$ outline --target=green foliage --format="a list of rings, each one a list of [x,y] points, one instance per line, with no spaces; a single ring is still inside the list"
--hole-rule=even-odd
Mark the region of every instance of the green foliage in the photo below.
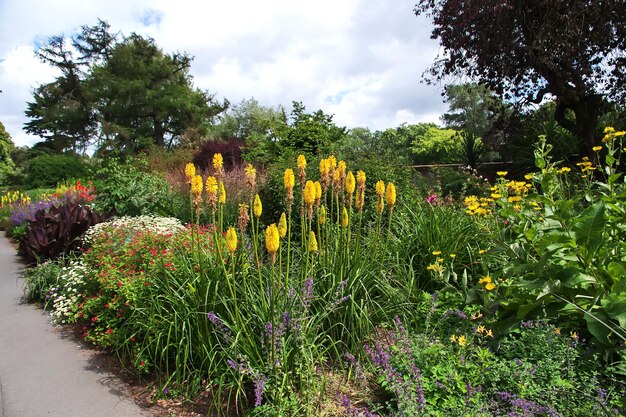
[[[15,169],[15,165],[11,157],[11,154],[15,146],[11,139],[10,135],[6,131],[4,126],[0,121],[0,184],[6,184],[8,180],[13,173]]]
[[[173,214],[173,201],[170,197],[169,186],[165,179],[146,172],[145,161],[137,160],[138,167],[130,162],[121,164],[118,160],[112,159],[103,162],[101,167],[96,171],[94,183],[98,197],[95,203],[95,208],[100,211],[113,211],[119,216],[149,214],[168,215]]]
[[[615,171],[622,145],[619,136],[608,133],[604,157],[597,168],[587,159],[578,164],[582,171],[576,175],[581,182],[569,193],[567,169],[559,168],[551,162],[550,147],[542,140],[536,150],[536,163],[540,171],[532,175],[534,184],[542,189],[540,194],[532,189],[527,198],[517,203],[502,198],[497,200],[501,215],[510,226],[502,230],[500,244],[507,261],[500,266],[505,276],[509,278],[505,299],[500,304],[517,319],[545,314],[561,319],[575,328],[585,328],[596,344],[611,352],[626,342],[626,291],[622,274],[626,270],[624,224],[624,183],[622,174]],[[499,185],[502,195],[506,198],[507,186],[502,179]],[[596,169],[603,176],[592,182],[589,177]]]
[[[193,87],[189,72],[192,59],[185,53],[164,54],[152,38],[145,38],[134,33],[126,37],[109,33],[110,26],[104,20],[93,26],[83,26],[78,34],[68,40],[61,36],[51,37],[36,53],[42,61],[60,70],[61,74],[52,82],[35,88],[33,103],[28,103],[27,116],[31,119],[26,125],[27,131],[42,137],[57,152],[70,151],[81,154],[89,145],[97,144],[99,154],[130,155],[153,145],[161,147],[171,147],[190,129],[204,133],[211,118],[223,111],[227,104],[217,104],[209,94]]]
[[[281,146],[292,150],[298,152],[314,155],[324,154],[329,150],[332,144],[342,139],[345,136],[346,128],[336,126],[332,120],[333,115],[327,115],[320,110],[310,114],[305,112],[305,106],[300,102],[293,102],[293,109],[291,113],[291,122],[290,129],[286,132],[286,136],[281,141]]]
[[[415,164],[421,165],[453,163],[458,162],[455,156],[459,154],[461,149],[461,142],[455,137],[456,131],[452,129],[442,129],[435,127],[430,127],[414,136],[411,145],[412,159]]]
[[[57,287],[62,275],[62,267],[60,262],[52,261],[43,262],[32,268],[25,269],[22,275],[24,282],[24,300],[28,302],[41,302],[47,305],[50,301],[51,290]]]
[[[372,345],[366,347],[371,364],[365,369],[371,369],[384,390],[389,393],[391,399],[385,404],[391,415],[422,416],[476,415],[481,416],[505,415],[619,416],[624,409],[623,397],[624,389],[614,382],[603,379],[597,363],[585,357],[583,348],[564,335],[559,335],[555,327],[542,323],[526,322],[523,328],[501,339],[496,350],[487,324],[479,320],[473,320],[460,310],[452,311],[439,308],[434,295],[432,307],[427,313],[426,320],[436,325],[425,333],[413,334],[406,330],[398,319],[394,330],[380,330]]]
[[[30,161],[25,185],[29,188],[55,187],[58,183],[74,179],[78,179],[83,178],[89,175],[89,166],[80,158],[68,155],[43,155],[35,158]]]

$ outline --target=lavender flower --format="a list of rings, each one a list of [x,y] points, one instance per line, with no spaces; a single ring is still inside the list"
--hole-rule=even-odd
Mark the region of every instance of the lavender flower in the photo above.
[[[311,302],[313,298],[313,281],[312,277],[308,277],[305,282],[305,283],[304,287],[302,291],[303,305],[305,309],[309,309]]]
[[[263,394],[265,386],[267,379],[265,376],[261,377],[257,376],[256,380],[255,381],[255,402],[254,406],[257,407],[261,405],[263,401]]]

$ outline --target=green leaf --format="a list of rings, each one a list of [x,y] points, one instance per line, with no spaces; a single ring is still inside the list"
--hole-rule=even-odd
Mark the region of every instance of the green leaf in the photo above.
[[[593,313],[585,313],[584,318],[587,323],[587,327],[590,333],[601,343],[605,345],[610,345],[610,341],[607,336],[611,333],[611,329],[604,324],[599,321],[608,322],[608,317],[604,314],[600,312],[595,312]]]
[[[603,242],[603,236],[606,224],[605,213],[605,206],[603,202],[599,202],[584,210],[579,219],[576,219],[572,229],[574,232],[577,244],[585,249],[585,258],[588,265],[594,254]]]

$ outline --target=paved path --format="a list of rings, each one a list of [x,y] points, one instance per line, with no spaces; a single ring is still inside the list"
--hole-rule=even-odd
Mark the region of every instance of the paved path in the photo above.
[[[150,416],[129,397],[127,387],[117,378],[103,370],[95,352],[83,349],[73,338],[63,336],[63,332],[51,324],[48,315],[35,306],[19,303],[22,292],[22,281],[19,277],[20,264],[13,248],[7,238],[1,233],[0,238],[0,417],[121,417]]]

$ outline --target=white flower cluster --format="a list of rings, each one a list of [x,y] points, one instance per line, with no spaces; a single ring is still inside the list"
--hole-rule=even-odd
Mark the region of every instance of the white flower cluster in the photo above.
[[[52,311],[51,315],[56,323],[67,323],[74,322],[76,318],[75,316],[79,301],[82,296],[81,292],[85,282],[85,278],[88,272],[88,269],[80,259],[74,261],[69,265],[61,269],[61,276],[62,284],[58,286],[53,287],[49,293],[50,298],[52,302]]]
[[[106,222],[97,224],[88,229],[83,238],[83,242],[87,244],[92,243],[94,237],[99,235],[104,229],[114,229],[123,228],[134,231],[149,231],[160,234],[172,234],[184,229],[184,227],[178,219],[169,217],[164,217],[145,215],[133,217],[127,216],[116,218]]]

